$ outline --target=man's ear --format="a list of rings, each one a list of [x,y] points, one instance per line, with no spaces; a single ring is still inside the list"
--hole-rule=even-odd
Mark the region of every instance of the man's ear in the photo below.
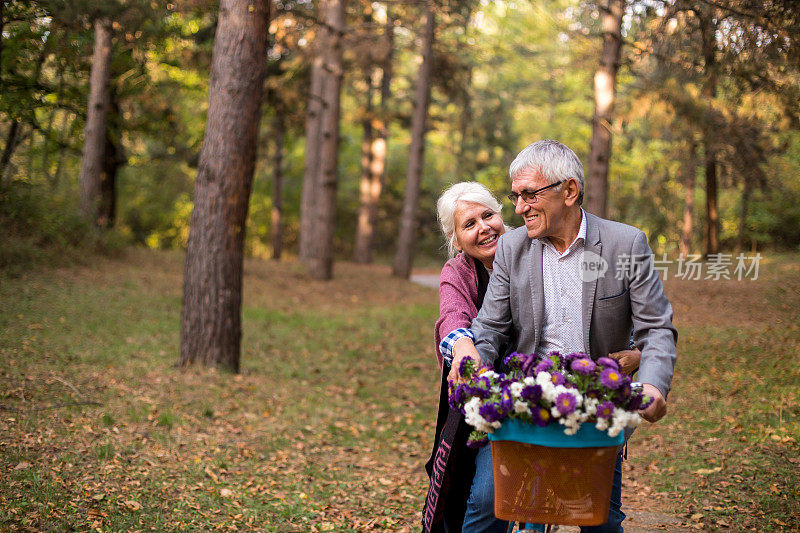
[[[571,178],[563,184],[562,192],[564,199],[565,204],[570,207],[577,204],[578,200],[580,196],[580,191],[578,182],[575,178]]]

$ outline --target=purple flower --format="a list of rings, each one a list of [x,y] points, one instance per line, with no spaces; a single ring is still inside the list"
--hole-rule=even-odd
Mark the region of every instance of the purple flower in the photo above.
[[[624,384],[623,376],[618,369],[607,368],[602,371],[600,376],[600,380],[603,385],[611,389],[617,389]]]
[[[613,414],[615,407],[613,403],[609,401],[606,401],[597,406],[597,417],[599,418],[606,419],[610,418]]]
[[[478,449],[484,446],[489,442],[488,438],[488,434],[478,432],[474,430],[470,435],[466,443],[468,447],[474,449]]]
[[[488,390],[492,388],[493,386],[492,380],[488,377],[484,375],[480,375],[480,376],[473,380],[476,386],[484,389],[488,391]]]
[[[537,374],[540,372],[548,372],[553,366],[553,362],[549,359],[543,359],[542,361],[538,363],[535,369],[535,373]]]
[[[506,413],[512,411],[514,406],[514,401],[512,395],[510,391],[507,387],[504,387],[501,394],[500,408]]]
[[[639,407],[639,409],[646,409],[654,402],[655,398],[651,396],[644,396],[643,394],[643,398]]]
[[[457,387],[453,388],[451,383],[451,391],[449,397],[449,404],[451,408],[458,409],[459,405],[463,403],[466,397],[463,385],[458,385]]]
[[[562,385],[564,384],[566,380],[564,375],[558,372],[553,372],[551,375],[551,380],[554,385]]]
[[[479,413],[483,418],[489,422],[493,422],[498,421],[505,417],[505,413],[502,407],[499,403],[487,403],[480,406]]]
[[[556,407],[559,412],[563,415],[567,415],[575,411],[577,404],[575,397],[569,393],[565,392],[558,395],[556,399]]]
[[[585,353],[575,352],[561,356],[561,360],[564,362],[565,366],[569,366],[569,364],[575,360],[589,357]]]
[[[533,423],[538,426],[543,427],[547,425],[551,421],[552,416],[548,409],[541,407],[536,407],[531,410],[531,415]]]
[[[622,382],[618,387],[615,395],[612,399],[618,407],[624,407],[627,403],[631,395],[632,390],[630,384],[630,377],[622,373]]]
[[[461,387],[463,387],[464,400],[466,400],[470,397],[478,397],[482,399],[488,398],[491,394],[491,392],[488,388],[466,384],[462,384]]]
[[[541,386],[537,385],[528,385],[523,388],[520,393],[521,397],[527,401],[532,403],[536,403],[541,399],[542,395],[542,391]]]
[[[539,357],[535,354],[531,354],[527,356],[526,355],[520,366],[520,369],[525,376],[530,376],[535,375],[537,366],[539,361]]]
[[[619,371],[619,366],[617,362],[613,359],[609,357],[602,357],[597,360],[597,363],[605,367],[611,368]]]
[[[645,409],[655,400],[652,397],[643,395],[640,391],[632,394],[627,402],[626,409],[630,411],[636,411]]]
[[[575,372],[579,374],[586,375],[590,375],[595,371],[596,365],[591,359],[585,358],[580,358],[572,361],[570,368]]]
[[[466,377],[471,377],[477,369],[477,364],[472,358],[468,357],[464,357],[461,361],[459,367],[459,375]]]
[[[510,368],[520,368],[524,361],[525,356],[515,351],[507,356],[504,360],[505,365]]]

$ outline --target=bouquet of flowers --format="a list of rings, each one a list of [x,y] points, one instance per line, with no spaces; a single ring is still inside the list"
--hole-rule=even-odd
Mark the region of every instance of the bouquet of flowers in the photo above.
[[[488,433],[493,433],[506,418],[514,418],[540,426],[555,423],[563,424],[565,435],[575,434],[584,422],[593,423],[598,430],[607,432],[610,437],[615,437],[627,427],[635,427],[642,421],[637,411],[650,405],[652,398],[643,395],[639,388],[632,387],[630,377],[622,373],[616,361],[608,357],[602,357],[595,361],[583,353],[562,354],[554,352],[546,355],[512,353],[504,359],[508,373],[500,373],[483,366],[479,366],[471,359],[463,359],[458,372],[468,380],[458,385],[450,385],[450,405],[464,413],[466,422],[475,428],[471,434],[468,445],[479,448],[488,442]]]

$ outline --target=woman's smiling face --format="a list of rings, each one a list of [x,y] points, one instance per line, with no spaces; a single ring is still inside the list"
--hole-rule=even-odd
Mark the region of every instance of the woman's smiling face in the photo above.
[[[454,215],[455,229],[455,238],[456,248],[470,256],[482,262],[487,269],[491,268],[499,236],[506,232],[502,216],[483,205],[475,202],[459,201]]]

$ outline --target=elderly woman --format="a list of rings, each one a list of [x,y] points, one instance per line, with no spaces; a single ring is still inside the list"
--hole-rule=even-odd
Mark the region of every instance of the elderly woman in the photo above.
[[[457,410],[449,408],[447,379],[451,351],[447,339],[454,332],[467,332],[483,301],[490,275],[498,240],[506,230],[501,214],[501,205],[484,185],[473,182],[454,184],[442,194],[437,203],[438,216],[451,258],[443,267],[440,277],[440,316],[435,325],[436,352],[441,372],[441,388],[434,449],[426,467],[431,480],[423,514],[424,531],[493,531],[491,524],[504,531],[508,524],[493,517],[493,508],[483,517],[466,516],[468,507],[478,509],[486,505],[485,497],[479,497],[478,491],[486,493],[484,486],[473,489],[477,451],[466,447],[466,441],[471,429]],[[491,497],[487,502],[491,508],[493,504]],[[441,348],[444,339],[445,356]]]
[[[507,231],[501,215],[501,205],[485,186],[473,181],[454,184],[442,194],[437,203],[438,216],[451,258],[443,267],[440,277],[440,316],[435,325],[436,352],[441,372],[441,389],[433,453],[425,466],[431,480],[423,513],[423,531],[466,532],[507,532],[508,523],[495,517],[493,501],[494,492],[490,450],[488,446],[478,451],[467,448],[466,441],[471,429],[457,410],[449,408],[447,377],[452,356],[452,339],[471,338],[470,326],[482,305],[488,284],[498,240]],[[640,351],[636,350],[611,354],[628,374],[638,367]]]

